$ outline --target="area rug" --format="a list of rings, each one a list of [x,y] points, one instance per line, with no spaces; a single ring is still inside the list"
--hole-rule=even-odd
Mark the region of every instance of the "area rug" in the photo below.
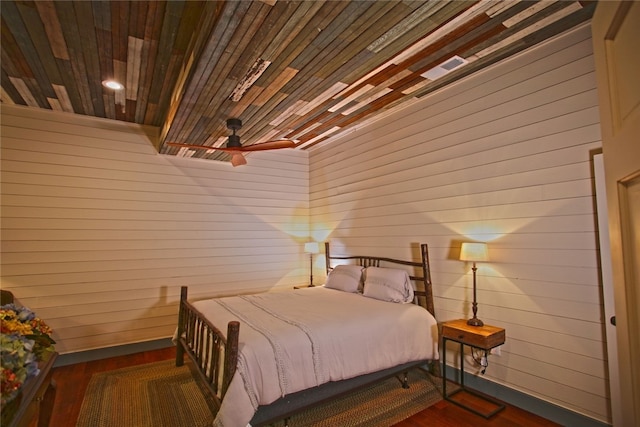
[[[214,417],[210,411],[205,396],[199,388],[187,366],[177,368],[172,360],[125,368],[93,375],[87,388],[78,419],[76,427],[203,427],[211,425]],[[398,380],[392,378],[371,387],[298,414],[290,418],[289,427],[331,426],[352,427],[390,427],[441,400],[438,380],[420,370],[412,370],[409,376],[410,390],[402,389]]]

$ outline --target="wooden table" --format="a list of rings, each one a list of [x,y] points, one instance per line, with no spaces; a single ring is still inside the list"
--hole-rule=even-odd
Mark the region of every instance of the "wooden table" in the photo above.
[[[468,325],[466,319],[462,319],[442,323],[443,351],[443,360],[446,365],[446,345],[448,340],[456,342],[460,344],[460,375],[459,388],[448,395],[446,387],[447,383],[446,370],[446,366],[442,376],[443,380],[443,395],[444,399],[486,418],[489,418],[505,408],[504,404],[492,398],[465,387],[464,382],[464,345],[483,350],[487,352],[493,348],[498,346],[504,344],[506,338],[505,329],[489,325],[479,326],[474,326]],[[460,392],[466,392],[490,403],[495,405],[495,409],[488,412],[481,412],[457,400],[451,399],[451,396]]]
[[[3,407],[1,421],[1,426],[6,427],[48,427],[54,403],[56,390],[55,383],[52,379],[52,369],[58,354],[54,352],[47,355],[43,361],[39,363],[40,372],[37,376],[27,379],[23,385],[20,392],[16,398]]]

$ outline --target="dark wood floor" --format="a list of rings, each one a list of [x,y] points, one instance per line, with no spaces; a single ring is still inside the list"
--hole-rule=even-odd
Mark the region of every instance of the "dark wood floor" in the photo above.
[[[57,384],[57,393],[50,425],[57,427],[75,427],[86,388],[93,374],[135,365],[175,358],[175,347],[165,349],[157,350],[54,368],[53,377]],[[555,426],[559,425],[538,416],[509,405],[502,411],[487,420],[449,402],[442,401],[396,425],[395,427],[424,427],[428,426],[457,427],[514,427]]]

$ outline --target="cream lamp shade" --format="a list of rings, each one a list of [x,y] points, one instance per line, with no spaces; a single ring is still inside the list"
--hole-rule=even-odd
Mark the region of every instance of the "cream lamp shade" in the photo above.
[[[305,253],[308,253],[315,254],[319,252],[319,246],[317,242],[307,242],[306,244],[305,242],[304,249]]]
[[[488,249],[486,243],[472,243],[466,242],[462,243],[460,255],[460,260],[463,261],[474,261],[472,262],[488,261]]]

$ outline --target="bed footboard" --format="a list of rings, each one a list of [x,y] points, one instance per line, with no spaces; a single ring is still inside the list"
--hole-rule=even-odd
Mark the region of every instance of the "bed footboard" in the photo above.
[[[200,379],[209,391],[217,409],[220,405],[236,369],[238,354],[239,322],[233,321],[228,323],[226,336],[215,326],[206,319],[192,304],[187,301],[187,287],[181,287],[181,294],[177,337],[176,366],[183,366],[185,353],[192,362],[191,366],[193,371],[197,372],[196,377]]]

